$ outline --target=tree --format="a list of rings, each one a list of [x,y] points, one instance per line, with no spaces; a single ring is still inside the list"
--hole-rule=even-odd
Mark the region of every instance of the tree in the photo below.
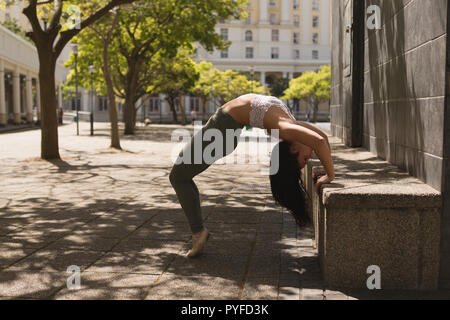
[[[186,49],[180,49],[176,57],[172,58],[167,57],[164,53],[158,56],[153,71],[159,76],[154,78],[152,85],[149,87],[149,91],[153,93],[164,93],[173,113],[174,121],[178,122],[176,111],[176,105],[178,102],[182,112],[182,118],[181,122],[184,126],[186,117],[184,105],[181,101],[182,96],[188,93],[199,79],[199,72],[198,72],[195,64],[190,57],[190,52]]]
[[[214,96],[219,99],[220,104],[224,104],[233,99],[241,95],[246,94],[252,91],[253,86],[253,93],[269,94],[269,90],[265,87],[261,85],[258,81],[253,81],[248,80],[246,76],[236,71],[232,70],[220,71],[214,68],[212,80],[214,84],[213,91]]]
[[[214,74],[215,74],[214,70],[218,70],[212,68],[212,64],[204,61],[203,61],[195,65],[196,70],[199,74],[199,78],[194,87],[190,90],[190,94],[199,98],[201,102],[202,115],[202,119],[205,120],[206,112],[206,108],[207,102],[212,96],[212,91],[214,84]]]
[[[276,97],[280,97],[284,95],[284,91],[289,88],[289,79],[285,78],[278,78],[273,81],[273,83],[271,89],[272,94]]]
[[[302,74],[301,76],[290,81],[289,88],[284,93],[283,99],[291,99],[308,100],[313,106],[313,123],[317,122],[317,115],[319,104],[322,102],[330,100],[331,90],[331,66],[326,65],[321,67],[321,70],[317,72],[307,72]]]
[[[110,147],[121,150],[118,126],[118,113],[116,103],[116,99],[110,66],[111,64],[110,54],[117,54],[117,48],[111,47],[112,36],[117,26],[120,10],[117,9],[101,18],[94,24],[90,26],[83,32],[76,36],[73,40],[82,46],[79,48],[78,77],[79,84],[83,87],[90,87],[90,76],[88,69],[91,64],[95,67],[94,80],[95,91],[108,97],[108,109],[111,127],[111,134]],[[74,67],[74,56],[72,55],[69,61],[66,62],[66,66]],[[72,85],[75,72],[73,68],[69,76]]]
[[[69,43],[71,39],[87,27],[94,23],[106,14],[112,9],[120,5],[133,2],[133,0],[93,0],[89,1],[79,0],[51,0],[39,2],[36,0],[27,0],[27,5],[23,10],[23,14],[27,17],[32,27],[32,31],[25,33],[34,43],[37,49],[39,62],[39,74],[41,105],[41,157],[44,159],[60,159],[57,126],[55,76],[56,62],[65,46]],[[40,20],[45,20],[44,29],[41,25]],[[63,23],[66,18],[70,18],[70,23]]]
[[[115,84],[119,88],[119,82],[123,89],[123,97],[125,101],[124,110],[125,134],[134,134],[136,114],[136,103],[140,98],[149,93],[147,89],[151,86],[153,81],[151,68],[159,52],[163,51],[168,58],[176,56],[179,47],[191,47],[193,42],[197,42],[202,45],[210,52],[215,48],[224,48],[228,43],[217,34],[214,29],[219,19],[226,19],[230,17],[240,18],[245,14],[243,9],[248,0],[186,0],[182,1],[176,0],[141,0],[133,3],[126,7],[121,13],[115,39],[121,55],[114,56],[118,61],[114,64],[117,77]],[[122,68],[122,61],[126,61],[126,68]]]

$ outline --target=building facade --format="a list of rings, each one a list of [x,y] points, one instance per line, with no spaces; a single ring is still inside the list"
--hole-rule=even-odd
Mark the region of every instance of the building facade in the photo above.
[[[40,101],[39,64],[38,56],[36,48],[31,44],[2,26],[0,26],[0,126],[11,124],[29,123],[40,120]],[[0,21],[15,19],[24,30],[30,30],[28,21],[22,11],[25,4],[20,1],[12,5],[7,3],[5,8],[0,9]],[[57,62],[55,78],[56,80],[58,106],[62,107],[62,91],[61,89],[62,83],[67,79],[68,71],[63,65],[64,60],[70,50],[66,49]]]
[[[250,74],[263,85],[271,86],[276,79],[292,79],[307,71],[316,71],[323,65],[331,64],[331,0],[250,0],[246,9],[249,18],[242,20],[221,21],[216,27],[216,32],[221,35],[224,39],[232,42],[227,50],[219,50],[209,53],[201,47],[197,47],[197,60],[211,62],[216,69],[223,70],[230,69]],[[303,106],[296,104],[293,111],[298,115],[307,113],[308,104]],[[327,117],[329,110],[328,102],[320,106],[320,112]]]

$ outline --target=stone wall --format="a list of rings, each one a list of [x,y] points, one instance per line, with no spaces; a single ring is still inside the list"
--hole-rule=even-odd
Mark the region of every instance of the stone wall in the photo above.
[[[449,82],[449,66],[450,58],[447,39],[448,0],[393,0],[389,1],[377,0],[337,0],[332,2],[332,50],[332,89],[331,110],[332,134],[342,139],[347,146],[356,147],[362,146],[377,156],[388,161],[428,184],[443,194],[441,276],[450,286],[450,189],[448,179],[450,147],[450,128],[449,109],[447,101],[450,89],[446,90],[446,86]],[[381,10],[381,30],[369,30],[366,26],[365,21],[370,15],[365,12],[370,5],[377,5]],[[346,26],[353,23],[353,29],[346,33]],[[355,21],[355,17],[364,15],[364,21]],[[358,38],[355,32],[363,32],[364,36]],[[357,84],[361,82],[363,86],[359,93]],[[358,63],[362,64],[362,71],[358,71]],[[358,9],[352,6],[356,5],[365,4]]]

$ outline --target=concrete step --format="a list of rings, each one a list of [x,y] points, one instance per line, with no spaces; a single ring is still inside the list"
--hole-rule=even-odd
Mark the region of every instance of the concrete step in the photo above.
[[[381,272],[381,289],[437,290],[438,282],[440,251],[440,220],[442,200],[439,192],[364,149],[356,149],[346,148],[337,138],[330,138],[335,165],[336,177],[332,184],[324,185],[319,196],[314,192],[312,177],[313,169],[321,167],[318,160],[312,160],[304,171],[305,185],[313,200],[311,209],[315,226],[316,244],[318,248],[325,285],[335,288],[352,288],[367,289],[367,281],[373,273],[368,271],[369,266],[378,266]]]

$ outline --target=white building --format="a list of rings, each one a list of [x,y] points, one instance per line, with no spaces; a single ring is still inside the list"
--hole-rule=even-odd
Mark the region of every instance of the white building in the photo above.
[[[250,0],[247,10],[248,20],[241,20],[223,21],[215,27],[217,32],[232,43],[228,50],[222,51],[215,51],[211,54],[199,47],[197,52],[199,60],[205,60],[214,64],[212,65],[221,70],[231,69],[248,73],[253,69],[255,76],[263,85],[268,84],[275,78],[294,78],[303,72],[317,70],[320,66],[331,63],[330,0]]]
[[[39,65],[37,49],[31,44],[2,26],[0,26],[0,125],[15,124],[40,120],[40,100]],[[58,95],[58,105],[62,107],[62,99],[61,86],[68,74],[68,70],[62,66],[62,61],[58,61],[55,76]]]
[[[40,104],[39,63],[37,49],[30,43],[1,25],[0,28],[0,126],[4,126],[8,124],[19,124],[25,122],[30,122],[40,120]],[[23,29],[27,31],[31,29],[27,19],[22,12],[24,3],[18,2],[0,10],[0,21],[11,19],[16,19]],[[67,79],[68,71],[63,65],[71,51],[66,47],[57,61],[55,79],[56,81],[58,106],[62,107],[62,98],[61,85]]]

